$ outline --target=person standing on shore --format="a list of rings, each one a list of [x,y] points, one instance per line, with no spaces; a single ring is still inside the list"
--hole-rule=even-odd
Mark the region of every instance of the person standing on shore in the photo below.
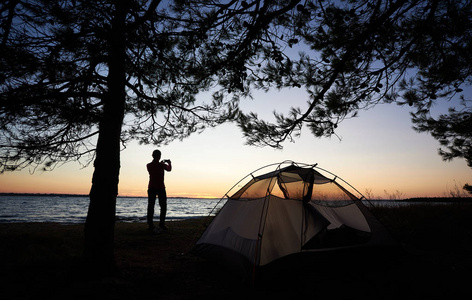
[[[148,195],[147,220],[148,228],[151,232],[155,229],[153,221],[154,213],[154,209],[157,196],[158,197],[160,209],[160,219],[159,226],[160,230],[167,231],[167,228],[165,224],[165,220],[167,211],[167,197],[166,190],[164,182],[164,175],[165,171],[172,171],[172,165],[170,160],[166,160],[160,161],[161,157],[161,150],[154,150],[152,154],[153,160],[152,162],[147,164],[147,169],[149,174]]]

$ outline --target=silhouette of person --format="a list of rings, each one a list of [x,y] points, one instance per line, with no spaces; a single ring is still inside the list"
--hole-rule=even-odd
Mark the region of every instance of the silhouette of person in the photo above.
[[[160,161],[161,157],[161,150],[154,150],[152,154],[153,160],[152,162],[147,164],[147,169],[149,173],[148,196],[147,219],[148,229],[152,231],[155,229],[153,221],[154,213],[154,209],[157,195],[159,200],[160,212],[160,217],[159,228],[164,231],[167,231],[167,228],[165,224],[165,220],[167,211],[167,197],[166,190],[164,182],[164,171],[172,171],[172,165],[170,160],[166,160]]]

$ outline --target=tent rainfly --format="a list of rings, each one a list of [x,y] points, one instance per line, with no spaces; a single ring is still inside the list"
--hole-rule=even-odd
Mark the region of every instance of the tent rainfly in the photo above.
[[[257,267],[266,265],[280,258],[297,253],[323,251],[386,244],[391,242],[390,235],[384,226],[378,221],[361,201],[363,196],[345,181],[331,173],[314,165],[301,164],[290,161],[286,161],[279,164],[268,165],[253,172],[236,184],[222,199],[224,204],[197,242],[193,252],[200,255],[239,265],[243,264]],[[269,168],[273,168],[271,171],[256,175]],[[343,187],[338,181],[342,182],[346,187]],[[232,194],[237,187],[241,188]],[[348,191],[347,187],[351,188],[352,192]]]

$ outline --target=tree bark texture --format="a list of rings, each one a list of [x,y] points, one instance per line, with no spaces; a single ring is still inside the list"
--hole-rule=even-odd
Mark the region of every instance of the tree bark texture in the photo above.
[[[108,91],[104,97],[103,116],[99,124],[99,133],[95,157],[89,208],[85,226],[85,240],[84,251],[85,257],[92,266],[105,270],[111,270],[114,266],[114,235],[116,204],[118,189],[120,165],[120,145],[126,95],[125,90],[125,16],[126,12],[121,1],[117,1],[109,42],[108,62],[109,66],[108,83]]]

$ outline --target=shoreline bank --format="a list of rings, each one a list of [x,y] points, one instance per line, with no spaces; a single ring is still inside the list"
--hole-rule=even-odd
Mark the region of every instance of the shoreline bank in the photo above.
[[[375,212],[392,231],[403,246],[405,253],[379,255],[374,258],[353,256],[353,266],[342,265],[334,258],[321,266],[309,267],[290,273],[273,274],[273,280],[263,281],[258,285],[252,287],[221,266],[189,253],[205,226],[203,218],[169,222],[169,232],[152,236],[147,230],[145,223],[117,223],[115,233],[115,256],[118,272],[114,277],[95,279],[85,270],[80,270],[80,259],[83,248],[83,224],[64,225],[55,223],[0,223],[0,262],[2,266],[0,277],[3,287],[0,291],[0,299],[82,299],[86,298],[127,299],[254,299],[262,297],[281,297],[301,299],[325,298],[336,299],[358,298],[369,299],[439,299],[470,298],[472,294],[468,287],[469,277],[472,270],[472,237],[470,233],[472,226],[472,205],[462,205],[461,207],[420,209],[382,208]]]

